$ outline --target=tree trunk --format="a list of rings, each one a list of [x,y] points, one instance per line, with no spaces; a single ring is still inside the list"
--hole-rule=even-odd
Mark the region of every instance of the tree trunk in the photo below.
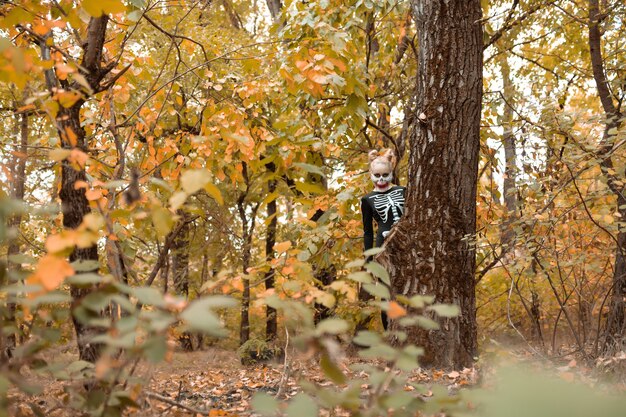
[[[280,15],[282,7],[281,0],[266,0],[267,5],[273,20],[276,23],[280,17]]]
[[[503,191],[504,203],[507,210],[506,218],[502,225],[501,238],[503,246],[503,250],[510,250],[509,246],[514,245],[515,234],[511,224],[517,219],[517,196],[516,177],[517,173],[516,156],[516,140],[513,130],[512,121],[513,123],[513,88],[508,61],[504,58],[501,65],[505,100],[502,121],[504,127],[503,142],[505,154],[505,174],[503,184]]]
[[[256,214],[260,203],[256,203],[251,209],[250,218],[247,217],[245,201],[249,187],[250,178],[248,174],[248,169],[247,164],[243,163],[243,173],[247,187],[246,192],[240,194],[237,204],[239,214],[242,226],[242,238],[243,242],[242,253],[242,275],[243,287],[241,311],[240,334],[240,345],[242,345],[250,339],[250,332],[249,311],[251,296],[250,280],[247,276],[252,256],[252,242],[256,221]]]
[[[87,182],[85,169],[76,170],[69,161],[63,160],[61,170],[61,187],[59,195],[62,203],[63,219],[63,226],[67,229],[77,229],[81,224],[85,215],[90,212],[89,203],[85,195],[85,187],[76,189],[75,184],[79,182]],[[80,109],[83,104],[79,102],[70,108],[59,111],[57,120],[64,149],[70,149],[74,147],[70,141],[66,132],[72,131],[76,138],[76,147],[83,151],[87,150],[84,130],[80,124]],[[99,344],[91,344],[89,340],[99,333],[97,329],[92,327],[73,316],[73,321],[76,333],[80,359],[94,363],[100,355],[101,348]],[[75,248],[69,258],[70,262],[81,261],[98,261],[97,245],[86,248]],[[77,307],[86,296],[93,291],[96,287],[79,287],[72,285],[70,290],[73,301],[73,307]]]
[[[189,265],[190,225],[187,214],[181,208],[176,212],[180,217],[179,221],[183,223],[182,227],[174,240],[172,247],[172,268],[173,284],[176,295],[181,296],[188,300],[189,292]],[[182,348],[186,351],[193,351],[193,341],[191,333],[187,332],[183,332],[179,337],[179,342]]]
[[[29,130],[28,117],[27,113],[23,113],[15,116],[18,121],[20,143],[16,145],[10,165],[10,169],[13,184],[11,192],[11,196],[14,200],[23,201],[25,193],[25,176]],[[8,335],[6,341],[6,345],[0,353],[0,357],[4,356],[10,357],[17,344],[17,334],[13,332]],[[6,323],[17,327],[15,316],[17,308],[15,302],[7,302]],[[19,254],[21,249],[19,237],[10,240],[7,250],[7,257]],[[22,220],[21,212],[10,216],[7,227],[17,230],[19,230]],[[7,259],[7,276],[10,284],[13,281],[11,275],[18,273],[20,269],[20,265]]]
[[[440,329],[429,331],[418,328],[407,328],[408,341],[426,348],[420,363],[441,368],[470,366],[477,351],[474,281],[475,253],[472,242],[476,226],[476,193],[482,93],[482,47],[481,6],[479,0],[441,0],[425,1],[413,0],[412,7],[417,27],[419,47],[416,108],[417,116],[416,132],[410,144],[408,191],[405,214],[386,242],[386,249],[378,258],[388,269],[392,277],[392,294],[407,296],[422,294],[434,295],[437,303],[451,303],[460,306],[461,313],[459,317],[449,319],[439,318]]]
[[[275,198],[267,204],[267,217],[270,221],[267,230],[265,246],[266,261],[268,265],[275,259],[274,246],[276,241],[277,223],[277,205]],[[277,336],[277,313],[275,309],[266,305],[266,341],[274,340]],[[273,289],[275,280],[275,270],[271,267],[265,274],[264,279],[266,289]],[[270,195],[276,191],[277,181],[273,179],[268,181],[268,194]],[[267,165],[268,170],[273,173],[275,172],[275,165],[271,163]]]
[[[63,160],[61,168],[61,189],[59,195],[62,203],[63,219],[63,226],[67,229],[75,229],[80,226],[85,215],[90,212],[89,203],[85,195],[85,188],[75,188],[77,182],[87,182],[85,168],[75,169],[68,160]],[[91,18],[87,30],[87,38],[81,64],[81,73],[87,80],[94,91],[99,91],[100,83],[108,71],[101,68],[102,53],[108,20],[108,16],[104,15],[97,18]],[[56,118],[56,122],[63,148],[68,149],[77,148],[85,152],[87,151],[86,134],[81,124],[80,112],[85,100],[81,98],[69,108],[60,108]],[[73,316],[73,321],[76,333],[80,359],[94,363],[100,355],[101,345],[90,343],[90,339],[99,333],[98,329],[90,326]],[[69,258],[70,262],[81,261],[98,261],[97,245],[86,248],[75,248]],[[70,290],[73,300],[73,308],[79,306],[83,298],[93,291],[96,287],[81,287],[71,286]],[[64,85],[69,89],[73,88],[80,89],[78,85]]]
[[[606,175],[609,188],[616,197],[616,211],[620,214],[622,219],[626,218],[626,198],[624,194],[625,190],[622,179],[616,177],[612,153],[617,131],[622,123],[622,115],[619,109],[615,106],[605,71],[604,60],[601,47],[602,31],[600,27],[600,20],[607,17],[601,13],[598,0],[589,0],[589,39],[590,55],[594,79],[605,116],[605,124],[601,147],[599,154],[602,171]],[[626,229],[619,226],[616,241],[616,250],[614,272],[611,289],[612,294],[604,336],[603,353],[611,354],[624,348],[624,336],[626,332],[626,319],[625,315],[626,303]]]

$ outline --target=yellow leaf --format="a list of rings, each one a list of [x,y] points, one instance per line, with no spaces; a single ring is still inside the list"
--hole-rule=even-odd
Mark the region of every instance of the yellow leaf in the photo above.
[[[75,91],[59,91],[55,96],[56,99],[62,107],[68,108],[75,104],[82,96],[79,92]]]
[[[274,250],[279,254],[281,254],[287,251],[291,246],[291,241],[283,241],[285,242],[276,243],[274,246]]]
[[[55,149],[49,152],[49,158],[57,162],[61,161],[65,159],[70,155],[71,151],[67,149]]]
[[[166,236],[171,230],[174,224],[173,214],[167,208],[159,207],[152,212],[152,220],[155,227],[160,237]]]
[[[180,182],[182,188],[188,195],[192,194],[206,186],[210,180],[210,176],[207,170],[201,169],[197,169],[193,170],[187,170],[181,175]]]
[[[99,17],[103,14],[108,14],[121,13],[127,10],[123,3],[119,0],[83,0],[81,4],[85,11],[91,16],[95,17]]]
[[[183,191],[177,191],[171,196],[169,200],[170,208],[175,211],[183,205],[187,198],[187,194]]]
[[[224,203],[223,198],[219,189],[217,186],[211,183],[207,183],[204,187],[205,190],[218,204],[223,205]]]
[[[104,219],[101,214],[95,213],[89,213],[84,216],[82,224],[88,229],[94,231],[98,231],[104,227],[105,223]]]
[[[59,287],[67,277],[74,275],[75,272],[67,260],[49,254],[42,257],[39,261],[35,273],[28,278],[27,281],[34,284],[40,284],[46,291],[51,291]]]
[[[389,308],[388,309],[387,314],[390,319],[396,319],[405,316],[407,313],[406,309],[404,308],[396,302],[392,300],[389,304]]]

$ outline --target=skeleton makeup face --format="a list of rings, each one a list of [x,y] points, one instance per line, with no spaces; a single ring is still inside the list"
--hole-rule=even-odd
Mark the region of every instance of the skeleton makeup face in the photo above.
[[[383,191],[387,189],[390,185],[393,178],[393,173],[390,164],[383,163],[379,163],[373,162],[370,168],[370,173],[372,181],[377,191]]]

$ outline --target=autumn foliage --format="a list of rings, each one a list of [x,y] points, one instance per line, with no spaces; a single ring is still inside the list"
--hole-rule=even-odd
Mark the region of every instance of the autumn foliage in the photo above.
[[[99,415],[119,415],[130,407],[141,408],[145,382],[133,379],[137,364],[163,362],[179,350],[192,351],[214,346],[234,351],[243,344],[281,359],[295,345],[318,359],[325,378],[344,389],[340,398],[312,386],[280,412],[293,416],[310,406],[362,412],[358,387],[371,383],[371,413],[399,409],[412,412],[423,406],[403,388],[411,385],[421,348],[396,343],[404,337],[383,332],[378,316],[381,309],[396,323],[428,329],[437,327],[436,317],[457,317],[459,309],[421,293],[399,298],[388,289],[392,276],[377,263],[365,263],[358,199],[372,188],[366,171],[368,150],[391,146],[399,157],[397,180],[406,186],[415,131],[439,110],[416,108],[416,75],[420,64],[413,9],[420,1],[287,1],[27,0],[0,3],[0,169],[1,187],[0,271],[0,407],[9,405],[9,390],[35,391],[19,374],[21,366],[70,383],[64,408]],[[479,350],[485,351],[490,340],[523,346],[544,357],[573,355],[589,364],[624,364],[619,355],[624,350],[626,271],[624,128],[624,5],[618,1],[483,1],[483,93],[476,201],[476,234],[462,237],[475,256],[476,312]],[[353,340],[372,358],[383,358],[397,373],[386,379],[378,364],[361,366],[369,379],[343,369],[337,352],[350,345],[354,328],[365,330]],[[60,365],[48,352],[60,346],[79,346],[75,362]],[[266,411],[283,407],[271,398],[259,397],[255,407]],[[374,302],[365,303],[358,291],[370,293]]]

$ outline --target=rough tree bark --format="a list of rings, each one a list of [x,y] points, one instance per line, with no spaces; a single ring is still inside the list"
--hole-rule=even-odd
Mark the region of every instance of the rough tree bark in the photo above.
[[[474,283],[475,255],[471,242],[476,226],[476,191],[482,92],[482,50],[483,48],[480,0],[414,0],[412,4],[419,45],[416,107],[417,123],[415,135],[411,138],[406,212],[386,242],[386,250],[377,257],[390,271],[392,278],[392,294],[408,296],[419,294],[432,294],[438,303],[452,303],[460,306],[461,316],[450,319],[438,319],[441,329],[429,331],[417,328],[407,329],[408,341],[424,347],[425,355],[420,359],[423,365],[458,368],[472,364],[477,348]]]
[[[626,218],[626,198],[624,194],[626,190],[621,179],[615,173],[613,155],[613,147],[618,129],[621,126],[623,115],[618,107],[616,107],[606,74],[601,46],[602,34],[599,22],[608,16],[600,12],[599,0],[589,0],[589,19],[588,23],[589,31],[588,35],[591,61],[594,79],[605,116],[605,125],[599,153],[601,169],[606,176],[609,188],[616,196],[616,209],[622,219]],[[607,321],[604,334],[603,352],[609,354],[624,348],[626,328],[626,318],[625,314],[626,304],[626,229],[620,227],[616,239],[616,250],[614,272],[611,289],[612,294]]]
[[[103,47],[109,18],[106,14],[96,18],[91,18],[88,25],[86,39],[79,71],[89,83],[94,93],[102,91],[108,87],[100,85],[102,81],[114,66],[103,67]],[[80,226],[85,215],[90,212],[89,203],[85,195],[85,189],[75,187],[77,182],[87,182],[85,168],[76,169],[68,160],[63,160],[61,168],[61,189],[59,195],[62,203],[63,219],[63,226],[67,229],[75,229]],[[71,106],[67,108],[61,107],[56,118],[56,124],[63,148],[68,149],[76,148],[86,152],[88,148],[86,133],[81,123],[81,109],[85,101],[86,93],[79,83],[55,80],[66,90],[80,90],[83,96]],[[73,316],[73,321],[77,338],[80,360],[95,362],[100,355],[101,345],[90,343],[91,338],[99,333],[98,329],[89,326]],[[69,258],[70,262],[79,261],[98,261],[98,254],[97,245],[86,248],[75,248]],[[95,288],[71,286],[70,290],[73,300],[73,307],[78,306],[83,298]]]

